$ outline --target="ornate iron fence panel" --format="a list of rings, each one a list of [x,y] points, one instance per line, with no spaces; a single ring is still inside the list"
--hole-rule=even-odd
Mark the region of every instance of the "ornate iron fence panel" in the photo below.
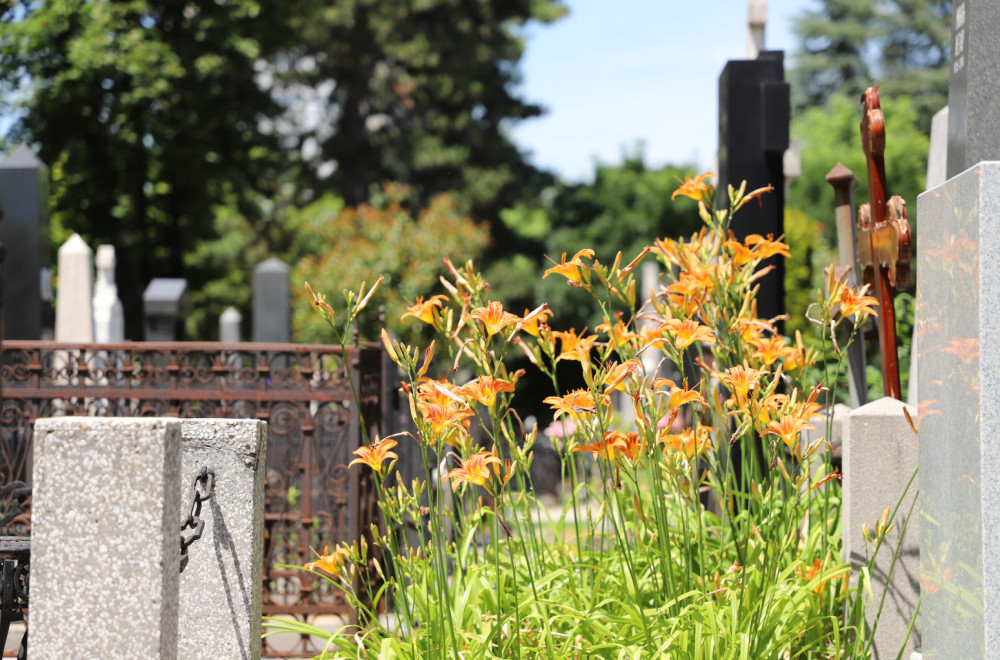
[[[64,415],[252,418],[268,421],[265,521],[264,613],[310,620],[328,614],[354,617],[342,595],[308,573],[276,567],[282,564],[303,564],[311,560],[310,549],[344,540],[351,541],[366,533],[376,518],[373,483],[364,471],[346,469],[352,453],[363,441],[361,418],[372,436],[378,429],[382,388],[382,349],[373,345],[347,349],[346,361],[339,348],[313,345],[248,343],[232,344],[180,342],[160,343],[76,344],[35,341],[5,341],[2,356],[2,408],[0,412],[0,484],[19,480],[31,485],[33,423],[37,418]],[[30,534],[30,506],[0,528],[0,535]],[[303,639],[294,648],[272,649],[265,639],[265,655],[293,655],[319,652]],[[349,368],[360,398],[360,419],[347,378]],[[15,502],[0,503],[7,512]]]

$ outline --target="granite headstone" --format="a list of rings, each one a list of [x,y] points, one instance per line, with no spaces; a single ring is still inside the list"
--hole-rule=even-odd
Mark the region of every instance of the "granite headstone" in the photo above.
[[[3,206],[5,220],[0,226],[0,239],[6,246],[8,251],[4,266],[4,285],[6,301],[3,307],[4,320],[3,325],[4,339],[41,339],[43,328],[43,299],[41,283],[44,269],[50,268],[48,221],[48,168],[23,144],[0,163],[0,202]]]

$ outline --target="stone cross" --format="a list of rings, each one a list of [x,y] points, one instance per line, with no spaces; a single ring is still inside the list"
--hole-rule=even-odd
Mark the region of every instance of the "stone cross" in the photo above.
[[[879,301],[878,322],[884,394],[901,400],[901,390],[898,361],[893,288],[903,289],[908,285],[911,239],[904,201],[899,195],[886,200],[886,183],[884,159],[885,141],[885,124],[879,101],[878,88],[868,88],[862,96],[864,111],[861,127],[862,143],[868,166],[869,204],[860,206],[858,217],[858,260],[864,283],[870,285],[872,293]]]
[[[117,294],[117,287],[115,281],[115,269],[116,261],[114,245],[99,245],[96,258],[97,276],[94,287],[93,304],[94,334],[94,341],[100,343],[114,343],[124,341],[124,319],[122,303]]]
[[[765,50],[765,35],[767,16],[767,0],[749,0],[747,14],[748,31],[747,54],[747,59],[756,59],[759,53]]]
[[[953,5],[952,40],[949,79],[949,94],[947,178],[954,177],[981,161],[1000,159],[1000,106],[997,102],[996,90],[1000,88],[1000,51],[997,47],[997,36],[1000,32],[1000,3],[995,0],[955,0]]]
[[[59,282],[57,298],[55,337],[56,341],[65,342],[93,342],[93,336],[93,251],[78,234],[74,234],[58,249],[58,272]]]

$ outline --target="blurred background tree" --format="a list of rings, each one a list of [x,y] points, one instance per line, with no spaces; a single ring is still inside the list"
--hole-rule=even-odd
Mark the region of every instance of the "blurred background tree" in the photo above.
[[[857,99],[868,86],[882,85],[882,99],[912,97],[918,130],[928,133],[932,116],[947,104],[948,80],[947,62],[950,48],[951,0],[888,0],[881,2],[866,0],[818,0],[816,8],[804,11],[796,18],[793,29],[800,43],[791,74],[793,107],[796,115],[808,108],[820,107],[837,94]]]
[[[51,218],[55,234],[76,230],[91,244],[110,243],[117,246],[119,292],[126,311],[128,336],[139,338],[143,289],[152,277],[185,275],[183,259],[199,240],[213,235],[212,205],[225,202],[242,208],[250,191],[268,191],[278,174],[277,138],[259,130],[258,118],[279,112],[273,97],[254,82],[254,62],[272,56],[290,37],[280,4],[249,1],[182,3],[152,0],[108,1],[49,0],[0,4],[0,113],[18,116],[3,144],[25,141],[34,144],[41,159],[52,166]]]
[[[524,49],[523,26],[530,21],[552,22],[567,11],[556,0],[489,0],[482,2],[371,0],[308,1],[291,6],[254,0],[171,2],[167,0],[52,0],[43,3],[15,0],[0,6],[0,113],[17,118],[1,145],[28,141],[52,168],[54,236],[77,230],[90,243],[113,243],[119,248],[119,291],[125,306],[127,336],[140,337],[142,290],[153,276],[185,276],[192,291],[238,287],[229,299],[248,300],[245,264],[204,261],[236,250],[241,242],[219,232],[239,226],[255,229],[263,246],[251,252],[290,259],[295,210],[332,191],[352,207],[369,201],[383,181],[406,181],[423,208],[440,192],[450,191],[459,209],[489,223],[503,237],[506,227],[496,220],[500,210],[531,196],[555,179],[528,164],[506,134],[511,122],[538,115],[542,109],[517,97],[518,63]],[[212,336],[211,325],[196,317],[189,328],[195,338]]]

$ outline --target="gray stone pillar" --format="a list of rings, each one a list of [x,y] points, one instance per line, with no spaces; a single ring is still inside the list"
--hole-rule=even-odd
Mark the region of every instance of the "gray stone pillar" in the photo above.
[[[272,342],[285,343],[290,341],[291,329],[290,267],[275,256],[255,266],[253,284],[253,326],[252,341],[257,342]]]
[[[181,515],[181,421],[158,418],[99,418],[69,417],[40,419],[35,424],[31,585],[31,656],[39,658],[77,658],[82,656],[113,659],[156,658],[170,660],[177,658],[177,630],[179,567],[179,522]]]
[[[842,519],[844,560],[855,568],[851,578],[856,581],[859,568],[865,565],[872,547],[864,540],[862,526],[866,523],[871,532],[887,507],[894,507],[914,475],[918,464],[919,443],[903,412],[904,406],[915,421],[917,410],[893,398],[885,397],[865,405],[847,415],[843,431],[843,500]],[[883,594],[888,591],[875,634],[873,658],[896,658],[903,644],[910,621],[915,611],[920,594],[919,506],[915,507],[907,524],[906,520],[919,486],[915,478],[891,523],[896,526],[888,535],[875,560],[871,575],[875,601],[866,608],[866,617],[869,627],[873,624]],[[904,657],[921,646],[921,627],[918,619],[906,643]],[[891,563],[898,545],[899,549],[894,568]]]
[[[187,660],[215,660],[219,658],[238,660],[259,660],[261,651],[261,633],[265,458],[267,427],[265,422],[253,420],[211,419],[189,419],[182,422],[182,478],[186,492],[190,491],[196,476],[203,466],[214,472],[214,489],[211,498],[203,504],[200,517],[205,524],[202,536],[189,547],[187,564],[180,578],[178,657]]]
[[[1000,286],[1000,161],[981,162],[918,197],[917,260],[917,332],[918,344],[920,457],[922,626],[924,655],[929,658],[1000,658],[1000,483],[995,476],[1000,467]]]

